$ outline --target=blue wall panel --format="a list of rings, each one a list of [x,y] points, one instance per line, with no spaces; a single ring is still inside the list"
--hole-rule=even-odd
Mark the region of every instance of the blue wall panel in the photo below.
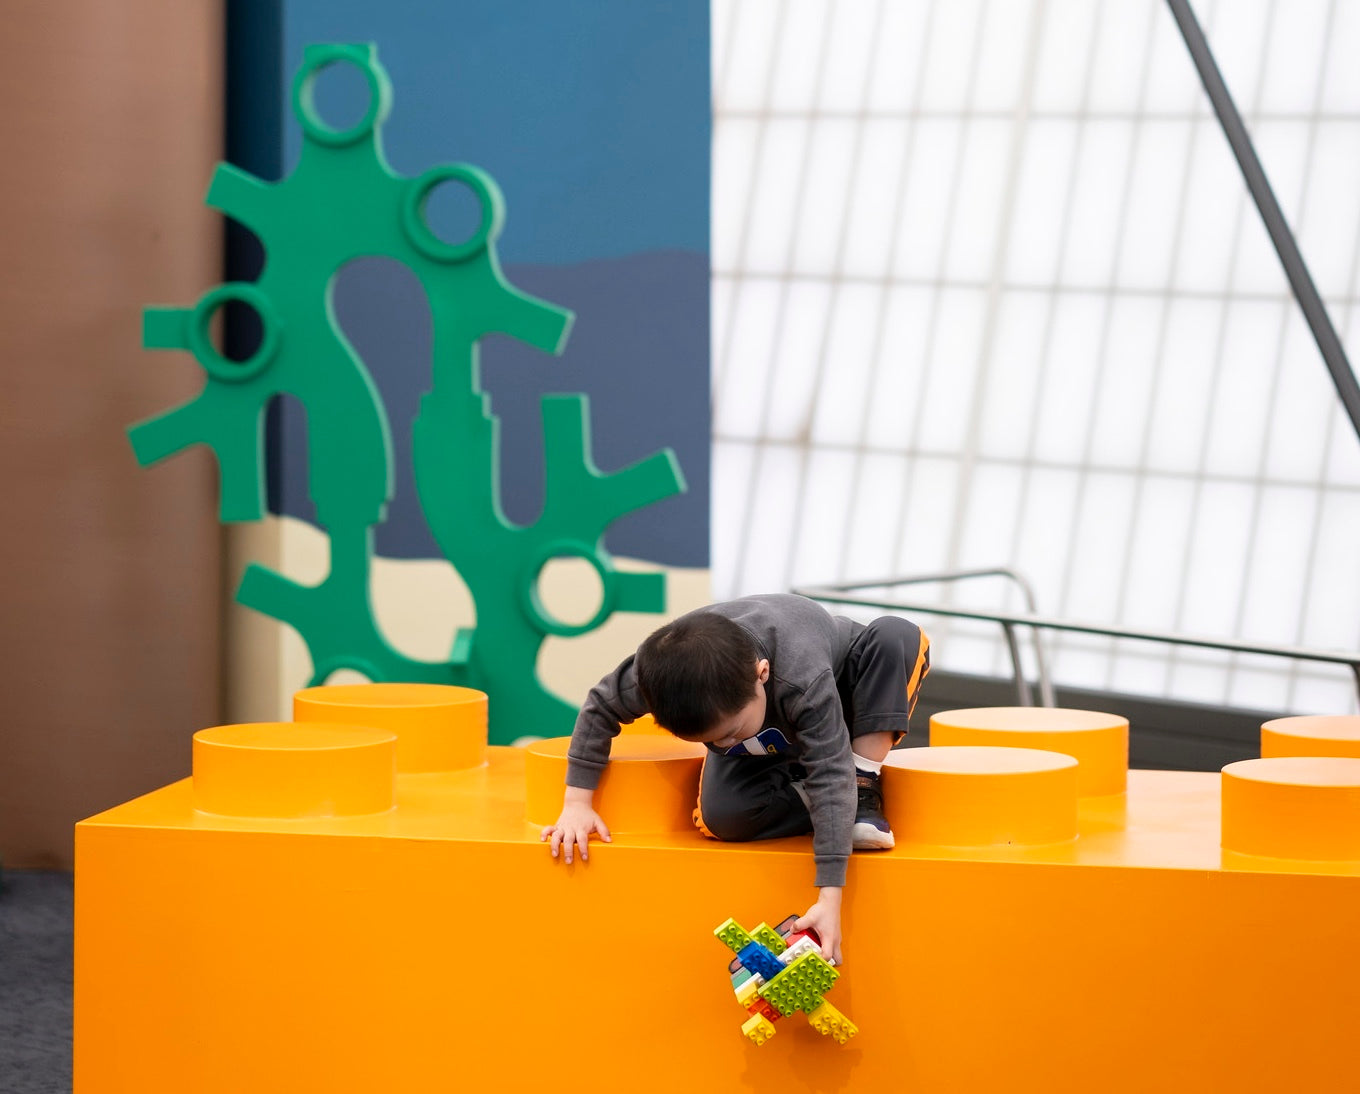
[[[307,43],[374,41],[394,86],[393,110],[383,135],[393,169],[412,176],[441,161],[470,161],[493,173],[505,194],[508,214],[498,251],[510,282],[578,313],[565,354],[555,358],[499,337],[483,343],[482,379],[502,424],[502,500],[511,519],[531,520],[542,501],[542,447],[537,405],[542,393],[582,391],[590,394],[597,463],[610,471],[667,446],[675,448],[690,491],[618,521],[605,540],[614,553],[671,565],[707,566],[709,490],[709,15],[707,3],[664,4],[623,0],[460,0],[456,3],[286,3],[283,22],[284,97]],[[376,540],[379,553],[393,557],[437,557],[415,501],[409,461],[410,422],[430,374],[428,309],[415,278],[388,261],[358,261],[342,272],[335,291],[337,319],[379,383],[392,418],[399,490]],[[284,513],[309,518],[300,414],[291,406],[282,414],[281,483],[275,502]],[[327,73],[318,84],[318,108],[337,122],[356,107],[358,85]],[[302,139],[285,101],[283,171],[292,170]],[[430,219],[456,233],[458,210],[434,206]]]

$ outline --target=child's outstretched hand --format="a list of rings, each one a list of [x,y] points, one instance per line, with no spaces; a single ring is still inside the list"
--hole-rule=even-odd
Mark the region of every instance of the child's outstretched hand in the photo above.
[[[573,862],[574,848],[579,848],[582,861],[588,861],[588,842],[593,832],[606,842],[612,842],[612,837],[606,824],[588,801],[573,800],[569,789],[562,811],[556,823],[542,828],[540,841],[550,841],[550,848],[553,858],[557,858],[561,848],[567,865]]]
[[[794,924],[794,930],[805,930],[811,927],[819,936],[822,953],[829,963],[838,967],[842,964],[841,939],[841,906],[842,890],[838,887],[823,886],[819,891],[818,901]]]

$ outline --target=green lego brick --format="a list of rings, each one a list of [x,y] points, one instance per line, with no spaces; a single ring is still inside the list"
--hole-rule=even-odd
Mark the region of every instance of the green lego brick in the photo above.
[[[830,989],[840,975],[824,958],[812,951],[798,958],[789,965],[779,979],[789,978],[805,985],[820,994]]]
[[[800,1009],[809,1013],[822,1004],[822,996],[828,991],[839,975],[824,959],[814,953],[807,953],[793,962],[781,973],[761,987],[759,994],[784,1015],[788,1017]]]
[[[820,994],[800,985],[780,983],[782,976],[762,986],[759,990],[759,996],[772,1006],[784,1017],[789,1017],[801,1010],[809,1013],[822,1004],[823,1000]]]
[[[726,945],[735,953],[739,953],[754,939],[734,919],[730,918],[714,930],[714,935]]]
[[[766,923],[762,922],[751,932],[750,937],[763,945],[777,955],[781,953],[787,948],[787,944],[779,934]]]

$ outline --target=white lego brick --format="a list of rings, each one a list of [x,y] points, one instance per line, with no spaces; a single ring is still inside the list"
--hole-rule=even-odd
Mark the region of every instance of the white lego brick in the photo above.
[[[810,937],[805,935],[792,945],[786,948],[778,957],[781,963],[787,965],[810,951],[822,957],[821,949]]]

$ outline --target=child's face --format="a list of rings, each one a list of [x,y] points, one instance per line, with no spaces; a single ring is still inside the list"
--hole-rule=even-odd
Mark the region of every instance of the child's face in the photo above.
[[[766,695],[764,685],[769,675],[769,663],[765,658],[757,662],[752,697],[738,712],[723,719],[708,733],[698,740],[712,744],[721,751],[727,749],[758,734],[764,727],[766,708]]]

